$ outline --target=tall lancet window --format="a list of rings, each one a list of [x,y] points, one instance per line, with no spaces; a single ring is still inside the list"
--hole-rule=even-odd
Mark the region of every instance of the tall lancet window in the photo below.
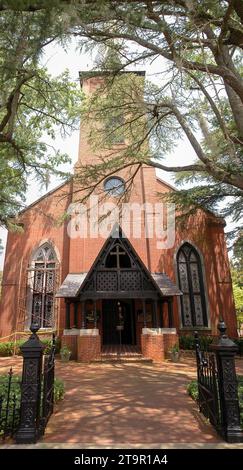
[[[31,322],[38,323],[40,328],[50,328],[54,327],[54,299],[56,280],[56,265],[57,263],[55,251],[49,243],[45,243],[37,250],[32,260],[32,266],[30,271],[32,279],[31,278],[31,283],[33,291],[32,297],[31,316]]]
[[[179,250],[177,254],[177,263],[179,286],[183,294],[180,299],[181,305],[182,325],[185,327],[201,327],[208,326],[205,295],[205,288],[203,280],[202,268],[200,256],[195,248],[188,243],[184,243]]]

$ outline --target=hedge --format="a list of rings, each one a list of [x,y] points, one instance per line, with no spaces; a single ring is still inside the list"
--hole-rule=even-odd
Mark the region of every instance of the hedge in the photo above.
[[[180,349],[185,350],[191,350],[195,349],[195,340],[193,335],[183,335],[179,337],[179,345]],[[199,337],[202,350],[208,350],[209,345],[212,343],[215,338],[216,337],[210,336],[206,336],[202,335]],[[233,339],[233,340],[236,344],[238,347],[238,352],[242,357],[243,355],[243,338],[235,338],[237,339]]]
[[[26,339],[17,340],[16,343],[12,341],[13,342],[6,342],[0,343],[0,357],[4,357],[11,356],[15,353],[17,355],[21,355],[20,346],[21,346],[27,341],[27,337]],[[49,354],[51,349],[52,343],[52,339],[48,338],[40,338],[41,342],[46,346],[45,349],[45,354]],[[60,338],[56,338],[56,353],[59,353],[61,345]]]

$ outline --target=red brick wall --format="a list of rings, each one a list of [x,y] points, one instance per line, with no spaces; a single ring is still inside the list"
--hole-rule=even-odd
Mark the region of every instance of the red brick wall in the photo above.
[[[141,350],[144,357],[151,359],[155,362],[163,362],[169,351],[171,347],[178,343],[178,335],[174,334],[166,333],[161,334],[141,334]]]
[[[77,336],[75,335],[64,335],[66,336],[62,336],[61,344],[62,348],[65,344],[72,352],[71,359],[77,359]]]
[[[81,362],[89,362],[95,359],[99,359],[100,358],[101,348],[101,340],[100,335],[96,335],[98,336],[78,336],[77,339],[77,360]]]
[[[154,335],[144,334],[141,338],[141,348],[143,356],[147,358],[151,359],[156,362],[163,362],[165,358],[164,342],[163,335]]]

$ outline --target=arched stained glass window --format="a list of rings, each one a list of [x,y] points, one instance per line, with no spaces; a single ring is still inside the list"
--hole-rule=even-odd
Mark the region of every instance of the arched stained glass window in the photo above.
[[[180,291],[181,290],[183,294],[181,297],[181,305],[182,323],[184,327],[199,327],[208,326],[208,322],[206,309],[205,290],[203,279],[201,260],[197,251],[193,246],[188,243],[184,243],[179,250],[177,254],[177,267]]]
[[[33,268],[31,270],[33,291],[31,313],[31,323],[37,323],[40,328],[50,328],[54,327],[54,316],[53,312],[54,308],[54,297],[56,278],[56,255],[54,250],[50,244],[46,243],[37,249],[32,261]]]

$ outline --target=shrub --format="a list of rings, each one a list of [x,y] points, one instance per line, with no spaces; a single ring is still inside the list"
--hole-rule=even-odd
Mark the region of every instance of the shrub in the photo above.
[[[179,337],[179,345],[180,349],[187,350],[193,350],[194,348],[195,341],[193,336],[191,335],[183,335]]]
[[[193,400],[197,401],[198,399],[198,385],[197,380],[192,380],[187,386],[187,390],[188,394],[192,397]]]
[[[56,403],[64,398],[65,392],[64,384],[62,380],[58,378],[55,378],[54,381],[54,402]]]
[[[195,339],[193,335],[183,335],[179,337],[179,343],[180,349],[187,350],[191,350],[195,349]],[[200,341],[201,348],[204,350],[207,350],[209,346],[212,342],[213,341],[213,337],[211,336],[207,336],[201,335],[199,339]]]
[[[20,347],[27,341],[28,337],[25,338],[20,340],[18,340],[14,343],[13,341],[9,342],[0,343],[0,357],[12,356],[15,352],[16,355],[21,355],[21,352]],[[52,338],[41,338],[41,334],[39,337],[41,341],[45,346],[45,354],[49,354],[51,350],[52,342]],[[60,353],[61,342],[59,337],[57,337],[56,340],[56,353]]]
[[[243,338],[236,338],[238,339],[234,339],[234,341],[238,347],[238,353],[241,355],[239,356],[243,356]]]
[[[0,343],[0,357],[2,357],[11,356],[13,353],[13,343],[11,342],[7,342],[3,343]]]

